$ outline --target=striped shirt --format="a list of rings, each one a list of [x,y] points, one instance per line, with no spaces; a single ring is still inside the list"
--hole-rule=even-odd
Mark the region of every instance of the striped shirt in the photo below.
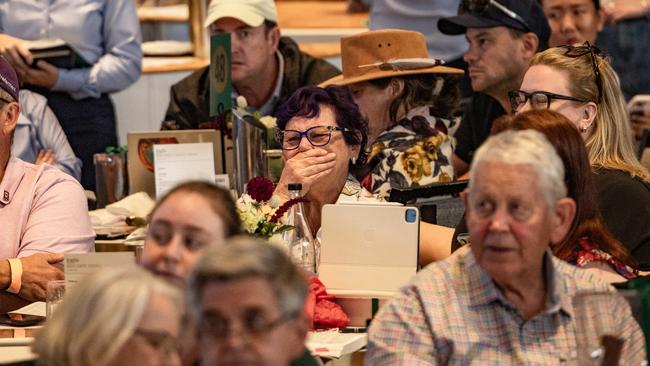
[[[472,252],[468,246],[460,249],[446,260],[432,264],[418,273],[408,285],[379,311],[370,328],[366,365],[554,365],[583,363],[579,357],[587,354],[583,344],[593,344],[598,341],[597,335],[605,333],[619,335],[626,340],[623,356],[626,365],[640,365],[645,359],[644,337],[632,315],[628,304],[611,286],[589,273],[553,257],[548,250],[545,256],[545,273],[548,291],[544,310],[527,321],[498,289],[487,272],[478,265]],[[587,297],[573,297],[578,293],[592,293]]]

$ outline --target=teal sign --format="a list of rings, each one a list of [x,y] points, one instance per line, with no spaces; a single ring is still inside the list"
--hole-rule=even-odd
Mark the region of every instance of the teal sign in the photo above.
[[[231,35],[228,33],[222,33],[211,36],[211,45],[209,73],[210,89],[210,116],[213,117],[221,116],[232,109],[232,89],[231,66]]]

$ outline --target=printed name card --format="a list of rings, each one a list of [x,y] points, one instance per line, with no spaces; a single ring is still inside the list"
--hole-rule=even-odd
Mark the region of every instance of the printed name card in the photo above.
[[[160,197],[179,183],[191,180],[196,180],[207,181],[213,183],[215,182],[215,174],[213,148],[213,143],[190,143],[188,144],[168,144],[154,145],[155,179],[156,197]]]
[[[93,273],[102,268],[112,268],[130,266],[135,266],[135,261],[133,252],[99,252],[97,253],[77,253],[65,254],[64,264],[64,268],[66,287],[76,284],[87,275]]]

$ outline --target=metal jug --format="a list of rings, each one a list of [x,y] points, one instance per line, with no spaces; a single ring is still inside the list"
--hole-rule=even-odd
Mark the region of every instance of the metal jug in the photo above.
[[[267,141],[267,129],[260,121],[251,114],[241,108],[233,109],[233,128],[234,174],[235,188],[240,195],[245,192],[245,187],[248,181],[254,177],[267,175],[267,161],[265,153]]]

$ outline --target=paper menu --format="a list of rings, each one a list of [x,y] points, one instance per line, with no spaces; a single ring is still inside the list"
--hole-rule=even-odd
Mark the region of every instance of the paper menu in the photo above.
[[[155,163],[154,168],[156,196],[160,197],[179,183],[190,180],[200,180],[215,183],[215,174],[213,148],[212,143],[189,143],[187,144],[170,144],[154,145],[154,159]]]
[[[345,355],[353,353],[360,350],[366,346],[367,342],[367,333],[341,333],[336,329],[324,331],[310,331],[307,338],[306,345],[312,354],[316,356],[330,358],[339,358]]]
[[[66,286],[74,286],[84,277],[102,268],[112,268],[128,266],[135,266],[135,258],[133,252],[99,252],[97,253],[77,253],[65,254],[64,267]]]
[[[43,301],[36,301],[25,306],[19,309],[7,313],[12,314],[32,315],[41,316],[46,316],[46,303]]]

